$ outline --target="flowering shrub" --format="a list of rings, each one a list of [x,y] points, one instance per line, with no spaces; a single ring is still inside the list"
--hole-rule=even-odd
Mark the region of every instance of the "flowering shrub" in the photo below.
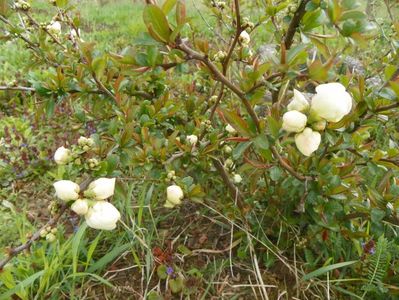
[[[150,244],[150,236],[162,240],[158,228],[167,234],[177,218],[196,215],[222,228],[218,236],[229,235],[228,246],[207,252],[228,255],[231,274],[241,271],[233,269],[233,260],[251,265],[249,281],[258,280],[255,295],[267,299],[270,292],[279,299],[280,287],[268,287],[263,278],[268,271],[296,284],[288,292],[289,296],[318,297],[383,297],[394,293],[397,275],[399,207],[397,114],[399,92],[398,49],[399,28],[395,19],[390,20],[388,40],[382,38],[376,21],[368,18],[356,1],[328,1],[310,0],[292,1],[212,1],[201,8],[214,17],[201,29],[190,17],[193,8],[188,9],[184,1],[148,1],[143,10],[143,21],[147,29],[135,46],[128,45],[119,53],[98,51],[94,42],[82,38],[85,32],[69,1],[51,1],[55,14],[51,20],[39,24],[28,2],[19,0],[0,6],[0,20],[4,25],[3,34],[7,40],[20,39],[34,54],[35,63],[42,71],[27,74],[28,87],[8,86],[13,91],[34,93],[46,102],[44,109],[50,116],[60,104],[71,110],[69,118],[77,129],[90,128],[91,137],[80,137],[76,144],[60,146],[53,154],[57,169],[51,171],[57,202],[53,207],[53,217],[38,235],[33,234],[21,248],[11,249],[0,267],[12,260],[18,263],[17,255],[41,237],[50,242],[62,241],[62,233],[54,229],[64,213],[80,216],[70,247],[66,241],[58,245],[72,248],[72,278],[96,271],[133,246],[130,242],[114,249],[90,265],[101,235],[83,252],[81,244],[87,226],[99,230],[114,231],[104,243],[132,239],[136,248],[131,252],[135,263],[148,272],[146,282],[151,282],[153,270],[171,293],[207,297],[201,290],[205,281],[193,268],[186,272],[177,261],[201,253],[202,245],[187,248],[185,239],[178,248],[175,244],[186,229],[184,225],[176,238],[171,238],[166,250]],[[378,38],[378,46],[390,53],[390,58],[369,60],[370,54],[366,44]],[[17,266],[11,265],[5,276],[24,279]],[[86,261],[87,273],[76,272],[79,258]],[[354,54],[365,68],[352,67]],[[376,85],[373,76],[381,76],[383,81]],[[388,2],[388,13],[396,7]],[[159,296],[154,288],[152,297]],[[187,228],[196,224],[191,220]],[[191,289],[193,280],[197,289]],[[148,285],[143,293],[147,297]]]

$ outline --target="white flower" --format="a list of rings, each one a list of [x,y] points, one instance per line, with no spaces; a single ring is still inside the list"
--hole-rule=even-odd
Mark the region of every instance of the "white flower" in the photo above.
[[[309,104],[304,95],[299,91],[295,89],[294,90],[294,96],[291,101],[288,105],[287,107],[288,111],[296,110],[297,111],[302,112],[306,111],[309,107]]]
[[[100,178],[96,180],[92,182],[91,182],[88,188],[85,192],[85,195],[90,198],[92,198],[96,200],[104,200],[110,197],[114,194],[115,184],[116,179],[114,178]]]
[[[317,94],[313,96],[311,104],[311,109],[317,116],[322,118],[330,122],[338,122],[346,115],[351,111],[352,105],[352,99],[349,93],[346,92],[345,88],[342,84],[338,83],[330,83],[326,84],[322,84],[316,87]]]
[[[225,130],[231,134],[235,134],[236,132],[235,128],[233,127],[229,124],[225,127]]]
[[[77,200],[79,196],[79,193],[80,189],[79,185],[69,180],[62,180],[55,182],[53,185],[56,191],[56,194],[59,199],[66,201],[73,200]]]
[[[106,230],[112,230],[116,228],[116,224],[120,217],[120,213],[111,203],[104,201],[98,201],[90,208],[85,216],[86,221],[88,226],[95,229]]]
[[[184,195],[183,191],[179,186],[175,185],[170,185],[172,186],[167,187],[167,198],[166,202],[164,206],[168,208],[172,208],[177,205],[181,204],[181,200],[183,199]]]
[[[52,34],[56,35],[61,33],[61,23],[57,21],[52,21],[46,28],[48,29],[46,30]]]
[[[81,215],[85,215],[88,211],[89,207],[88,202],[86,199],[78,199],[71,205],[71,208],[76,214]]]
[[[240,183],[242,181],[242,177],[238,174],[235,174],[233,177],[233,181],[236,183]]]
[[[188,137],[187,135],[187,140],[191,145],[195,145],[198,141],[198,137],[195,135],[189,135]]]
[[[68,149],[62,146],[57,149],[54,155],[54,159],[55,161],[58,165],[62,165],[67,164],[71,157],[71,151]]]
[[[303,132],[296,134],[295,138],[295,142],[298,149],[302,154],[306,156],[310,156],[313,152],[317,150],[319,146],[321,141],[321,137],[320,133],[312,130],[312,129],[308,127],[303,130]]]
[[[249,44],[251,39],[250,40],[250,35],[245,31],[241,32],[241,33],[239,37],[239,41],[244,45],[248,45]]]
[[[283,121],[282,128],[288,132],[299,132],[303,131],[306,126],[307,120],[307,116],[304,114],[298,111],[292,110],[294,111],[289,111],[284,114],[283,117]]]

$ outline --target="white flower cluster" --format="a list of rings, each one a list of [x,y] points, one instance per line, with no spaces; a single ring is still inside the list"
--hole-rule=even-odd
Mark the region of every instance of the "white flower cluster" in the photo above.
[[[68,180],[61,180],[54,183],[54,187],[56,192],[56,196],[60,199],[67,202],[72,201],[71,209],[79,215],[85,216],[86,221],[89,226],[95,229],[106,230],[112,230],[116,228],[116,224],[120,217],[119,211],[110,203],[105,200],[114,194],[115,184],[115,178],[100,178],[90,183],[88,189],[83,193],[85,198],[81,197],[79,185],[72,181]]]
[[[94,229],[111,230],[115,229],[117,221],[120,219],[120,213],[113,205],[105,200],[113,196],[115,187],[116,178],[100,178],[90,183],[85,191],[81,194],[80,186],[71,180],[59,180],[53,184],[56,192],[56,196],[61,200],[68,202],[73,201],[71,208],[76,214],[84,216],[88,225]],[[55,162],[59,165],[65,165],[72,161],[79,165],[81,164],[78,155],[86,152],[94,147],[95,143],[93,139],[84,137],[80,137],[77,146],[73,146],[72,151],[62,146],[57,149],[54,155]],[[94,157],[88,160],[88,167],[93,170],[100,164]]]
[[[327,122],[338,122],[346,115],[350,113],[352,106],[352,98],[343,85],[339,83],[329,83],[316,86],[316,94],[312,97],[310,105],[302,93],[294,89],[294,97],[287,107],[288,111],[283,116],[283,121],[282,128],[288,132],[292,132],[296,133],[295,138],[296,145],[299,151],[306,156],[310,156],[313,152],[317,150],[321,142],[321,136],[318,131],[324,130]],[[308,126],[310,118],[312,122],[312,128]]]

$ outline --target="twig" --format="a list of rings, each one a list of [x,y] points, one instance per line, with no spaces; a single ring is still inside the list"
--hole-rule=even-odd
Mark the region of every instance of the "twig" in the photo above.
[[[234,38],[231,44],[230,45],[227,55],[222,64],[223,72],[224,75],[226,75],[229,62],[233,52],[238,42],[240,35],[241,34],[243,30],[241,26],[240,8],[239,4],[239,0],[234,0],[235,5],[236,23],[236,30]]]
[[[207,56],[200,53],[194,50],[187,46],[184,42],[180,40],[176,46],[176,47],[184,52],[191,58],[203,62],[210,70],[218,81],[222,82],[226,86],[241,99],[247,111],[251,117],[257,128],[260,132],[260,126],[258,118],[250,103],[246,97],[245,93],[241,89],[235,85],[227,78],[219,70],[208,58]]]
[[[395,108],[399,107],[399,102],[396,103],[395,103],[388,105],[379,107],[374,110],[374,112],[378,113],[379,112],[385,111]]]
[[[213,164],[214,166],[217,170],[223,181],[228,188],[232,198],[237,200],[238,207],[240,208],[241,212],[243,212],[245,208],[245,205],[243,201],[243,198],[240,192],[230,179],[224,167],[221,162],[217,159],[213,159]]]
[[[30,21],[40,30],[41,28],[45,33],[46,31],[46,34],[50,36],[50,37],[53,41],[64,49],[68,49],[49,31],[44,25],[43,27],[39,25],[36,21],[28,12],[24,12],[25,16],[27,16]]]
[[[291,21],[284,39],[284,43],[287,50],[292,46],[293,41],[296,31],[300,24],[301,20],[303,17],[306,11],[305,10],[307,3],[311,0],[302,0],[297,9]]]
[[[16,91],[31,92],[35,92],[36,90],[35,88],[27,87],[18,86],[14,87],[2,86],[0,86],[0,91]]]
[[[310,181],[314,180],[314,178],[310,176],[305,176],[300,174],[294,170],[292,166],[287,163],[281,156],[278,152],[276,148],[274,146],[270,148],[273,154],[278,160],[281,166],[292,175],[296,178],[302,181]]]
[[[45,229],[50,226],[51,227],[56,224],[57,224],[62,215],[63,215],[68,208],[68,206],[65,202],[61,206],[60,211],[43,226],[32,235],[28,240],[28,241],[21,245],[14,248],[12,248],[8,250],[8,254],[4,259],[0,261],[0,271],[2,271],[4,267],[12,258],[16,256],[23,251],[29,249],[33,243],[41,237],[41,231]],[[86,189],[89,184],[91,180],[90,176],[84,180],[80,185],[80,190],[82,191]]]

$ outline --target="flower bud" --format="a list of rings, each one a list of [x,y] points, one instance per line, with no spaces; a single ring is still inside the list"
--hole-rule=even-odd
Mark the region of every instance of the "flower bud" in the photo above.
[[[307,120],[307,116],[300,112],[293,110],[294,111],[289,111],[284,114],[283,117],[283,121],[282,128],[288,132],[299,132],[303,131],[306,126]]]
[[[214,60],[218,62],[222,62],[226,57],[227,55],[228,54],[224,51],[221,50],[217,52],[214,57]]]
[[[302,154],[306,156],[310,156],[313,152],[317,150],[319,146],[321,141],[321,137],[320,133],[312,130],[312,129],[308,127],[303,130],[303,132],[296,134],[295,138],[295,142],[298,149]]]
[[[346,115],[351,111],[352,105],[352,98],[350,94],[346,92],[345,88],[342,84],[338,83],[329,83],[327,84],[322,84],[316,87],[317,94],[312,98],[311,107],[312,112],[318,116],[330,122],[338,122]]]
[[[189,135],[188,137],[187,135],[187,140],[191,145],[195,145],[198,141],[198,137],[195,135]]]
[[[52,233],[48,233],[46,236],[46,240],[51,243],[55,241],[56,240],[56,236]]]
[[[172,185],[168,187],[167,188],[167,198],[166,202],[164,206],[168,208],[174,208],[174,206],[181,204],[181,200],[183,199],[184,195],[183,190],[177,185]]]
[[[234,183],[238,183],[237,184],[241,182],[242,181],[242,177],[238,174],[234,174],[233,179]]]
[[[81,215],[85,215],[88,211],[89,207],[88,202],[86,199],[78,199],[71,205],[71,208],[76,214]]]
[[[93,206],[89,208],[87,214],[86,212],[85,218],[87,225],[92,228],[102,230],[112,230],[116,228],[116,224],[120,217],[120,213],[111,203],[104,201],[95,202]]]
[[[223,147],[223,151],[227,154],[230,154],[232,152],[232,148],[230,146],[226,145]]]
[[[54,155],[54,159],[57,164],[60,165],[64,165],[68,163],[71,158],[71,151],[68,149],[62,146],[57,149]]]
[[[235,134],[237,132],[234,127],[232,127],[229,123],[225,128],[226,131],[231,134]]]
[[[225,160],[224,167],[228,169],[232,168],[234,165],[234,163],[232,159],[229,158]]]
[[[57,21],[52,21],[46,28],[48,32],[54,35],[57,35],[61,33],[61,23]]]
[[[55,182],[53,185],[56,191],[56,196],[60,199],[66,201],[73,200],[77,200],[79,196],[80,189],[79,185],[69,180],[62,180]]]
[[[239,37],[239,40],[242,45],[247,46],[250,42],[250,35],[245,31],[241,32],[241,33]]]
[[[320,120],[322,121],[318,121],[312,124],[312,128],[317,131],[321,131],[325,130],[325,129],[327,122],[324,120]]]
[[[91,182],[88,188],[85,192],[85,196],[89,198],[92,198],[96,200],[104,200],[110,197],[114,194],[115,184],[116,179],[114,178],[100,178],[96,180],[92,182]]]
[[[292,111],[295,110],[300,112],[304,112],[308,110],[309,106],[310,106],[304,95],[299,91],[295,89],[294,90],[294,96],[291,101],[288,105],[287,107],[288,111]]]

